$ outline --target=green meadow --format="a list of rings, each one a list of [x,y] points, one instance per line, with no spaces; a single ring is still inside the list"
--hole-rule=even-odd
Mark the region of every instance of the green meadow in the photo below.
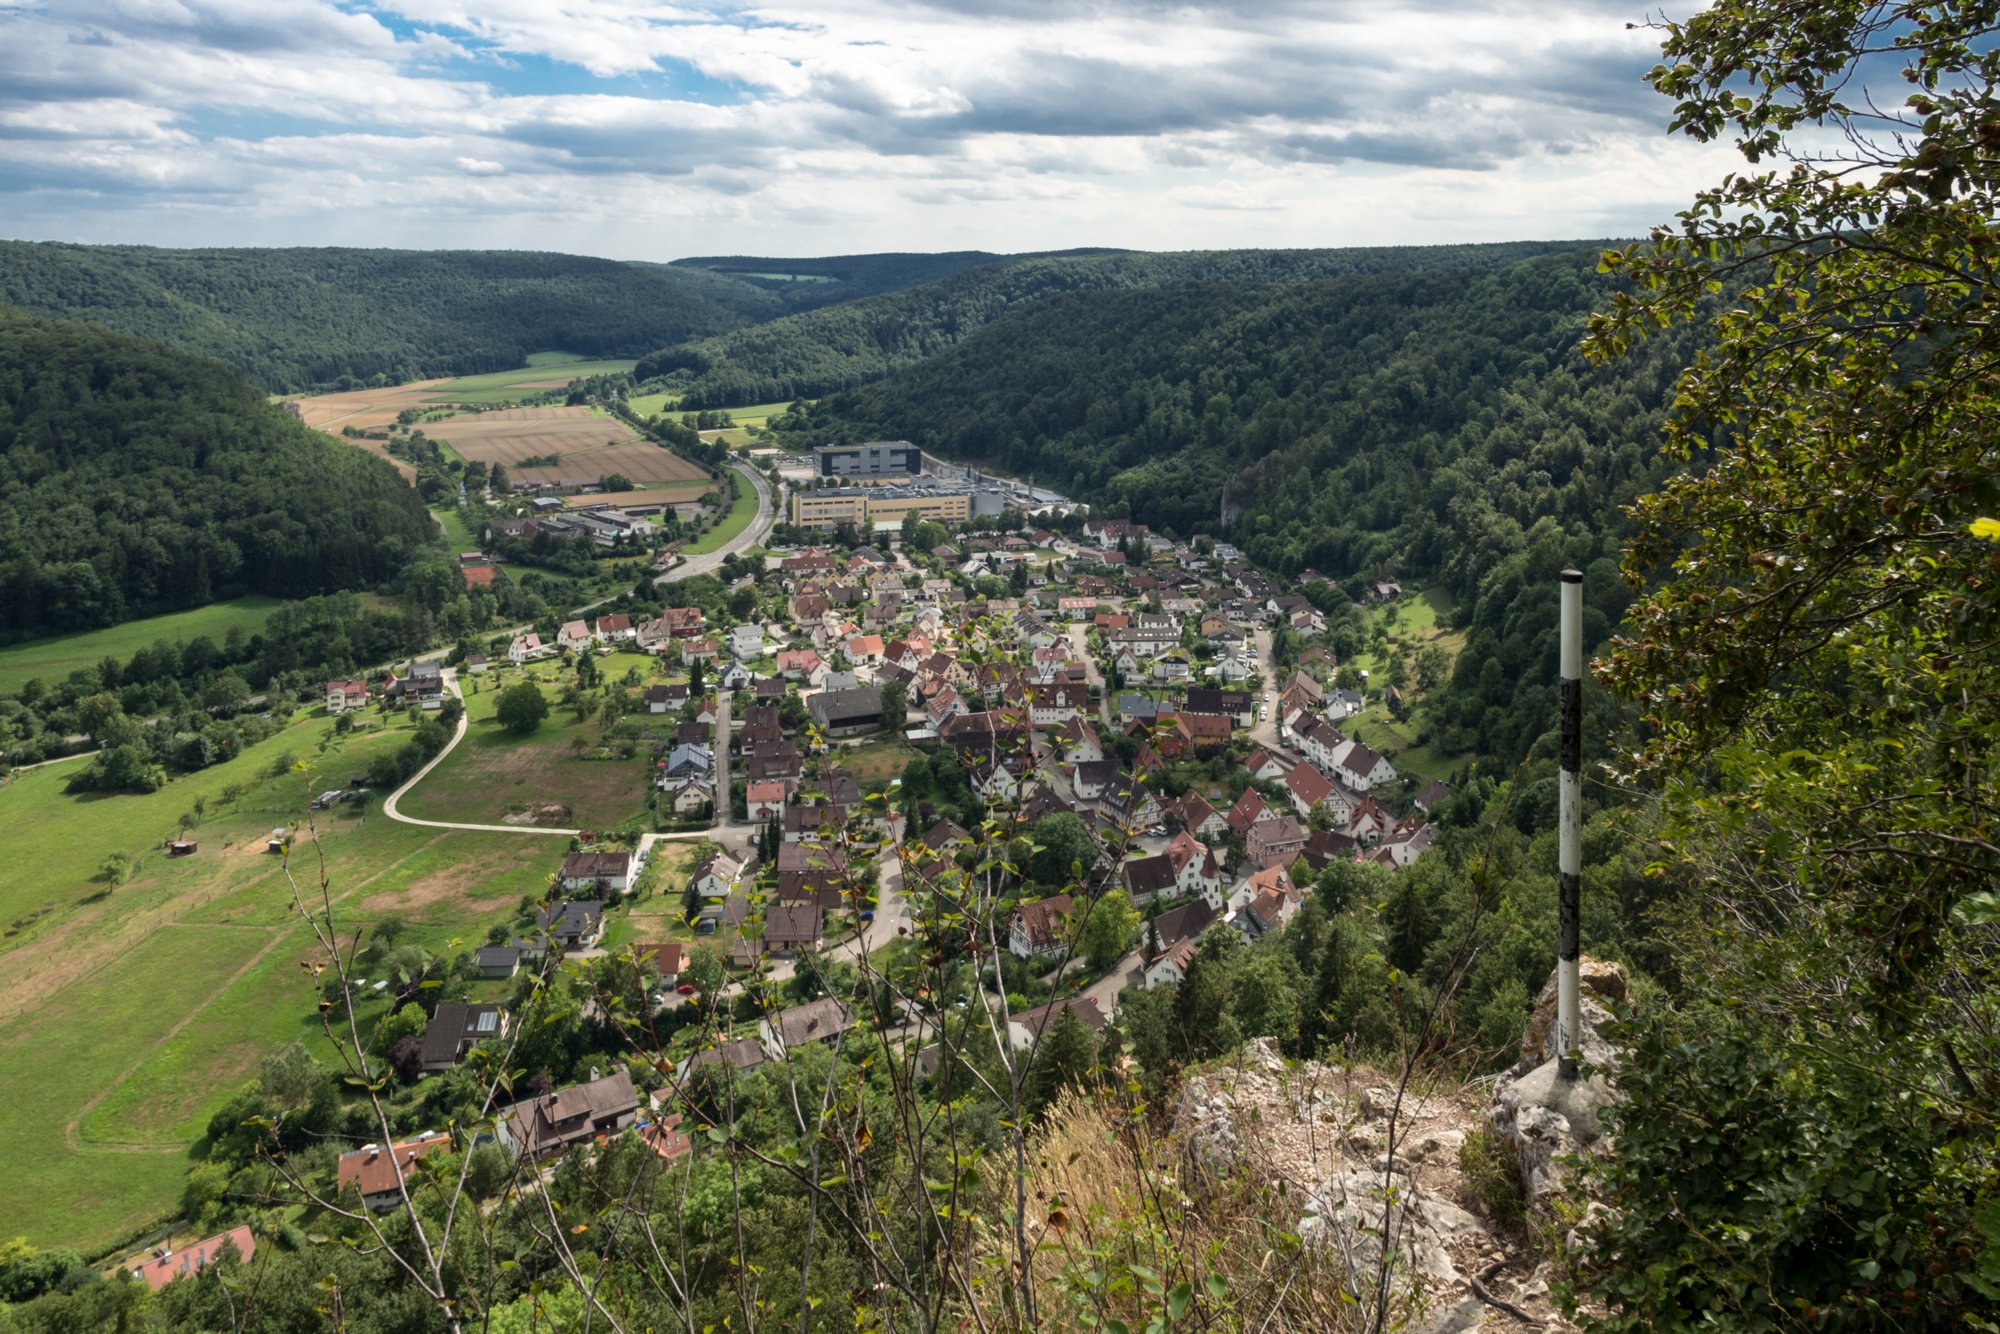
[[[257,633],[282,602],[275,598],[251,596],[196,609],[126,622],[116,626],[0,648],[0,694],[15,694],[28,680],[38,678],[49,684],[62,679],[78,667],[94,664],[108,655],[123,660],[157,640],[183,643],[205,635],[220,645],[232,627],[241,627],[246,634]]]
[[[310,793],[340,784],[378,752],[407,741],[409,725],[369,712],[363,730],[341,739],[317,709],[237,759],[143,795],[71,796],[62,791],[72,763],[18,773],[0,786],[0,826],[8,829],[6,870],[0,873],[0,1088],[0,1137],[9,1147],[0,1203],[10,1233],[91,1251],[129,1236],[174,1212],[190,1148],[215,1108],[253,1073],[260,1058],[294,1040],[333,1060],[317,1020],[317,992],[302,966],[320,955],[294,904],[293,885],[316,897],[322,866],[343,936],[393,915],[409,925],[405,938],[433,949],[476,943],[528,893],[540,891],[564,848],[559,838],[436,830],[388,821],[376,801],[305,816]],[[194,855],[169,858],[162,845],[200,798],[205,807]],[[130,880],[114,887],[98,870],[112,851],[137,862]],[[289,859],[266,851],[270,833],[300,827]],[[289,755],[311,772],[279,768]]]

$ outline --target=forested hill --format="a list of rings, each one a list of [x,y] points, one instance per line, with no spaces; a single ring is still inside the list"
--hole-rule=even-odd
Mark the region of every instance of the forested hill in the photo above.
[[[1080,248],[1062,251],[1007,254],[979,251],[923,253],[896,252],[805,258],[738,256],[689,257],[673,261],[674,265],[701,269],[752,283],[777,295],[790,311],[803,311],[939,281],[970,268],[1037,258],[1060,258],[1126,253],[1106,248]]]
[[[261,392],[219,363],[80,323],[46,320],[0,304],[0,637],[14,638],[94,627],[252,592],[289,597],[369,586],[398,573],[411,551],[438,538],[420,499],[387,462],[312,431],[268,403]]]
[[[1602,640],[1627,601],[1615,568],[1624,505],[1664,476],[1657,431],[1676,375],[1693,350],[1684,329],[1607,368],[1587,365],[1575,350],[1589,313],[1609,294],[1592,250],[1519,262],[1498,271],[1384,274],[1289,286],[1220,283],[1168,290],[1063,295],[997,321],[940,355],[773,423],[798,441],[907,437],[946,457],[980,461],[1185,535],[1203,531],[1234,540],[1261,566],[1289,575],[1310,567],[1336,579],[1378,572],[1448,586],[1474,642],[1460,662],[1492,679],[1461,681],[1452,721],[1466,732],[1453,740],[1502,756],[1519,755],[1554,705],[1519,696],[1554,627],[1545,577],[1565,562],[1586,569],[1590,639]],[[1234,521],[1221,520],[1226,493]]]
[[[168,249],[0,241],[0,299],[47,316],[78,319],[224,361],[270,391],[289,392],[384,376],[393,381],[514,368],[532,351],[558,349],[588,356],[638,356],[667,343],[712,335],[786,313],[785,302],[755,284],[694,268],[530,252],[327,249]]]
[[[1171,287],[1199,283],[1297,283],[1350,275],[1493,268],[1522,258],[1570,249],[1581,242],[1524,242],[1484,245],[1296,250],[1251,250],[1166,253],[1108,252],[1022,258],[965,269],[940,281],[788,317],[719,336],[668,347],[642,360],[634,373],[642,380],[663,377],[682,394],[683,408],[729,407],[818,395],[861,386],[945,349],[1006,313],[1064,293]]]

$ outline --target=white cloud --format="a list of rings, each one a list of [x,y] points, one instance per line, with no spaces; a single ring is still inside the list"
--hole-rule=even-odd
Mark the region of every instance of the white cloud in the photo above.
[[[0,0],[0,186],[14,234],[228,244],[275,232],[297,242],[524,245],[623,255],[959,247],[1305,245],[1635,232],[1723,168],[1721,152],[1665,137],[1666,104],[1639,83],[1656,54],[1647,35],[1624,28],[1637,13],[1596,0],[1436,0],[1388,9],[1351,0],[1173,4],[1118,0],[1071,7],[1016,0],[756,0],[747,9],[704,0],[245,0]],[[396,208],[362,213],[353,204],[389,198]]]

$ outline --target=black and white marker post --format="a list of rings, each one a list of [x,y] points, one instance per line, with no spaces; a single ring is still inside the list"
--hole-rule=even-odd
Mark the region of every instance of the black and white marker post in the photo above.
[[[1581,1041],[1579,960],[1581,807],[1582,793],[1580,769],[1582,661],[1581,628],[1581,571],[1566,568],[1560,575],[1560,761],[1559,814],[1559,937],[1556,1047],[1559,1077],[1566,1081],[1577,1078],[1576,1053]]]

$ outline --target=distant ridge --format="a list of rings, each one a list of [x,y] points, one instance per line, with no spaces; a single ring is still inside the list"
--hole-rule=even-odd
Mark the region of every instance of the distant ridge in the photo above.
[[[560,349],[588,357],[638,356],[667,342],[707,336],[783,314],[792,307],[757,285],[698,268],[520,251],[427,251],[352,249],[189,249],[0,241],[0,299],[44,316],[77,319],[223,361],[272,392],[345,387],[382,377],[388,382],[516,368],[530,351]]]
[[[1095,251],[968,261],[982,251],[932,257],[862,256],[817,260],[680,261],[684,264],[771,264],[765,273],[866,274],[874,261],[908,274],[915,259],[961,264],[957,270],[931,281],[664,348],[638,362],[637,379],[662,379],[686,408],[721,408],[818,396],[865,385],[953,346],[962,338],[1007,313],[1064,293],[1187,286],[1202,283],[1295,283],[1358,275],[1496,268],[1519,260],[1568,251],[1596,243],[1565,241],[1417,247],[1374,247],[1316,250],[1233,250],[1163,253]],[[797,288],[829,285],[792,282]]]

